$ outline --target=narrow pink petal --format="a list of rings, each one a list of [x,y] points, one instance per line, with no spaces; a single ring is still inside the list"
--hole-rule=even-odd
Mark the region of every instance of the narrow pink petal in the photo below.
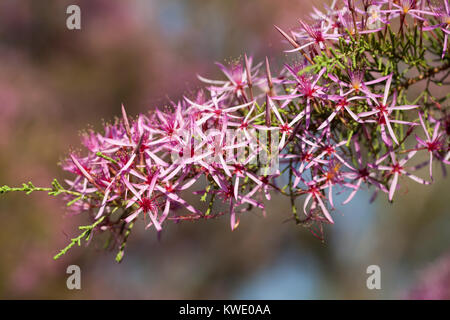
[[[352,191],[347,199],[343,202],[341,203],[344,205],[350,202],[356,194],[357,193],[359,189],[363,179],[361,178],[359,179],[358,180],[358,181],[356,185],[356,188]]]
[[[144,210],[141,208],[139,209],[126,218],[125,221],[126,223],[130,223],[132,221],[136,219],[136,217]]]
[[[334,224],[334,222],[328,210],[319,195],[314,198],[318,201],[320,208],[321,206],[322,211],[325,216],[329,221],[332,224]]]
[[[395,193],[398,181],[399,173],[397,172],[395,172],[394,175],[389,191],[389,200],[392,201],[393,199],[394,193]]]

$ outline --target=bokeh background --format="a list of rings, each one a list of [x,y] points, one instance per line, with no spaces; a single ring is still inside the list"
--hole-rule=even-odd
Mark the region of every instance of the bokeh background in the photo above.
[[[450,257],[446,257],[450,242],[449,180],[438,175],[435,184],[427,187],[405,181],[394,204],[388,204],[384,195],[369,205],[370,194],[362,192],[349,206],[337,208],[334,226],[325,228],[325,242],[318,241],[308,230],[285,221],[290,215],[289,203],[277,196],[268,204],[268,217],[256,211],[242,218],[240,228],[231,233],[227,218],[202,222],[167,225],[160,242],[153,231],[144,231],[144,225],[138,225],[130,238],[124,261],[120,264],[114,263],[115,252],[105,251],[95,242],[87,248],[77,247],[55,263],[51,257],[77,233],[77,226],[86,222],[83,216],[68,217],[63,201],[43,194],[10,194],[0,197],[0,298],[125,299],[340,299],[450,298]],[[289,29],[313,7],[310,0],[87,0],[83,1],[49,0],[1,0],[0,5],[0,185],[19,185],[30,180],[36,185],[48,186],[53,178],[64,180],[64,175],[56,163],[72,148],[80,148],[79,131],[91,127],[100,129],[102,122],[119,116],[121,103],[125,104],[129,114],[133,115],[178,99],[201,86],[196,74],[221,77],[213,61],[227,62],[251,53],[259,61],[268,55],[274,69],[282,67],[285,45],[272,24]],[[82,31],[69,31],[66,27],[66,8],[70,3],[81,6]],[[82,289],[71,291],[66,288],[66,267],[72,264],[80,265],[82,273]],[[378,265],[381,269],[382,290],[368,290],[366,286],[368,265]]]

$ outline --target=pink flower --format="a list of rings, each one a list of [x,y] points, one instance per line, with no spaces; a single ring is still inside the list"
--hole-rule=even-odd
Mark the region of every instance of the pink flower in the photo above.
[[[405,125],[409,125],[413,126],[418,125],[415,123],[401,120],[391,119],[390,116],[393,111],[398,110],[409,110],[414,109],[420,107],[416,105],[410,105],[396,106],[396,95],[395,93],[390,106],[388,106],[387,102],[389,94],[390,87],[392,80],[392,75],[390,75],[386,84],[384,92],[384,96],[382,102],[379,102],[377,98],[371,97],[371,99],[375,102],[375,106],[372,106],[372,110],[358,114],[360,118],[377,115],[375,120],[365,120],[366,123],[376,123],[381,127],[381,131],[383,140],[387,145],[391,145],[391,140],[387,136],[385,132],[385,126],[387,126],[390,135],[395,144],[399,144],[399,143],[392,127],[391,123],[395,123]]]
[[[425,134],[426,138],[427,139],[423,140],[416,135],[416,139],[419,143],[419,147],[416,150],[424,149],[428,151],[429,155],[429,168],[430,178],[433,180],[432,172],[433,156],[437,157],[440,161],[446,164],[450,164],[450,162],[443,158],[438,152],[445,150],[444,145],[444,132],[439,132],[440,124],[439,120],[436,123],[433,132],[433,134],[430,138],[430,135],[424,121],[422,112],[419,112],[419,116],[421,125]]]

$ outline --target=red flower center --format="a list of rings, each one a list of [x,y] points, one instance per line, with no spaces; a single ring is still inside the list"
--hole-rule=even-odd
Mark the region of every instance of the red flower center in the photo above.
[[[377,106],[377,109],[380,110],[381,113],[388,113],[387,106],[383,104],[381,104]]]
[[[174,189],[172,185],[171,184],[167,184],[165,187],[166,191],[170,193],[174,191]]]
[[[311,153],[304,153],[306,154],[302,155],[302,161],[306,161],[308,162],[312,160],[313,156],[313,154]]]
[[[427,150],[430,152],[435,151],[440,149],[440,145],[439,141],[435,140],[436,141],[428,142],[427,143]]]
[[[346,98],[344,98],[340,100],[339,101],[336,105],[336,108],[345,107],[349,105],[349,103]]]
[[[319,189],[314,185],[314,186],[309,187],[309,188],[308,192],[314,195],[314,196],[318,196],[320,193]]]
[[[239,175],[240,173],[241,175],[244,170],[244,166],[240,164],[236,164],[232,165],[234,166],[234,174]]]
[[[369,176],[369,170],[368,172],[367,168],[363,168],[359,170],[359,174],[361,176],[359,177],[366,178]]]
[[[401,173],[401,172],[403,169],[402,165],[401,167],[398,163],[396,164],[395,164],[391,167],[393,167],[392,172],[395,173]]]
[[[331,146],[326,146],[328,147],[325,147],[324,151],[329,155],[331,155],[335,153],[335,148]]]
[[[283,133],[289,133],[291,131],[291,127],[287,124],[282,124],[280,127],[280,131]]]
[[[154,211],[156,208],[157,207],[155,202],[151,199],[146,197],[143,197],[141,201],[138,201],[139,206],[143,209],[144,212]]]

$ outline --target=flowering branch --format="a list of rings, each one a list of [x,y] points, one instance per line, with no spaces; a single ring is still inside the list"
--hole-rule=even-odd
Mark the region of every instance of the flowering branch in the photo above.
[[[286,51],[294,55],[296,63],[286,63],[280,73],[274,73],[267,58],[258,65],[246,54],[243,60],[228,66],[217,63],[223,74],[223,80],[213,80],[198,76],[207,86],[195,95],[187,96],[168,107],[139,115],[131,121],[122,105],[122,117],[112,124],[106,125],[102,133],[90,131],[84,135],[82,141],[87,150],[85,155],[70,153],[61,167],[72,175],[66,190],[55,180],[51,188],[36,188],[30,183],[20,188],[1,187],[0,193],[45,191],[52,195],[62,195],[74,213],[87,213],[94,222],[57,255],[55,260],[83,239],[90,240],[94,231],[110,233],[118,252],[115,261],[122,261],[128,238],[139,219],[159,234],[168,222],[195,221],[228,215],[232,231],[239,226],[240,216],[251,210],[260,209],[265,214],[265,203],[276,193],[289,197],[291,208],[291,220],[310,229],[315,236],[323,240],[323,224],[334,224],[335,197],[339,192],[346,195],[345,206],[364,188],[373,190],[373,199],[380,193],[392,202],[405,177],[419,184],[428,185],[433,182],[432,166],[439,163],[445,175],[450,159],[450,117],[446,95],[432,93],[434,87],[445,86],[450,62],[447,51],[450,15],[448,0],[430,2],[422,0],[335,0],[324,11],[314,10],[309,21],[299,20],[299,26],[287,32],[275,27],[291,47]],[[196,208],[182,197],[188,192],[199,197],[205,208]],[[418,95],[408,91],[411,85],[426,79],[424,90]],[[417,170],[429,166],[429,177],[421,177]],[[303,200],[302,210],[296,208],[299,198]],[[224,204],[228,210],[220,210],[219,203]]]

